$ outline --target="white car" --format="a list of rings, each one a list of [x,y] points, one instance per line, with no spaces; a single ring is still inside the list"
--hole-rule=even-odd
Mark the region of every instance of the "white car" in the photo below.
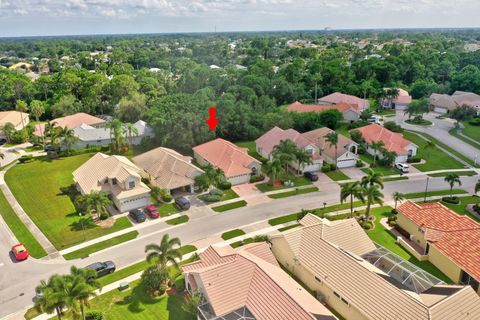
[[[409,165],[407,164],[401,163],[397,163],[396,162],[395,167],[398,169],[403,173],[408,173],[409,171]]]

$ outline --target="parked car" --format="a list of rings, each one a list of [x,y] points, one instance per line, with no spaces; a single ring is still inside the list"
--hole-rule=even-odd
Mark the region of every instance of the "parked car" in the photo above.
[[[104,262],[96,262],[85,267],[85,269],[95,270],[97,273],[97,277],[101,277],[108,274],[113,273],[116,269],[116,267],[113,261],[106,261]]]
[[[318,175],[312,172],[304,172],[304,176],[311,181],[318,181],[319,178]]]
[[[401,163],[397,163],[396,162],[395,167],[398,169],[403,173],[408,173],[409,171],[409,165],[407,164]]]
[[[29,253],[28,251],[23,244],[17,244],[13,246],[11,250],[14,256],[17,261],[21,261],[25,260],[29,257]]]
[[[155,219],[159,217],[160,215],[157,207],[153,205],[148,205],[150,206],[145,207],[145,212],[150,218]]]
[[[182,210],[188,210],[190,207],[190,203],[188,199],[184,197],[178,197],[180,198],[176,198],[175,201],[176,205]]]
[[[146,219],[146,215],[143,211],[139,209],[135,209],[135,210],[129,212],[129,217],[138,223],[144,222]]]

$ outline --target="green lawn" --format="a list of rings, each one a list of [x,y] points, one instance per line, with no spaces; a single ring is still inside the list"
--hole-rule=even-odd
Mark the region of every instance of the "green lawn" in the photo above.
[[[451,128],[453,129],[449,130],[450,135],[451,135],[471,145],[476,148],[480,149],[480,143],[478,142],[473,141],[470,139],[468,139],[462,135],[458,134],[456,128]],[[480,140],[475,140],[478,141]]]
[[[117,219],[113,227],[109,228],[101,228],[93,223],[91,217],[79,217],[68,192],[73,183],[72,172],[90,158],[92,154],[83,154],[50,161],[45,158],[40,158],[25,164],[17,164],[6,172],[5,179],[12,192],[22,207],[34,222],[53,244],[59,250],[75,245],[84,241],[93,239],[128,227],[133,226],[128,219]],[[83,219],[84,233],[80,219]]]
[[[343,123],[335,130],[337,133],[349,138],[350,137],[349,128],[348,130],[348,125],[347,123]]]
[[[463,134],[477,141],[480,141],[480,127],[478,126],[471,125],[470,123],[466,122],[463,123],[465,127],[463,130]]]
[[[23,243],[27,248],[31,256],[38,259],[43,257],[47,255],[46,251],[34,237],[13,210],[7,201],[2,191],[0,191],[0,213],[3,219],[15,236],[19,242]]]
[[[247,205],[246,201],[242,200],[240,201],[234,202],[227,204],[214,207],[211,209],[217,212],[222,212],[242,207]]]
[[[406,260],[412,263],[447,283],[452,283],[452,281],[432,264],[428,261],[419,261],[399,245],[396,242],[396,237],[385,228],[380,222],[381,219],[391,216],[392,207],[384,206],[386,207],[373,208],[371,214],[375,216],[375,228],[371,230],[367,231],[367,235],[371,238],[371,240],[384,247]]]
[[[297,227],[301,225],[297,223],[298,224],[293,224],[285,227],[279,228],[278,231],[283,232]]]
[[[88,257],[92,253],[108,248],[127,241],[134,239],[139,235],[138,231],[132,231],[125,234],[118,236],[112,238],[104,241],[102,241],[92,245],[64,255],[65,260],[70,260]]]
[[[256,159],[260,161],[264,161],[265,160],[256,150],[256,145],[254,141],[244,141],[242,142],[236,142],[235,145],[236,145],[243,148],[247,148],[248,150],[248,154]]]
[[[405,122],[411,125],[426,126],[431,126],[432,124],[432,122],[428,120],[423,119],[419,122],[414,121],[416,120],[411,119],[409,120],[405,120]]]
[[[317,187],[307,187],[309,188],[298,189],[296,190],[279,193],[273,194],[268,195],[269,198],[276,199],[283,198],[303,194],[320,191],[319,190]]]
[[[249,244],[254,242],[254,239],[252,238],[246,238],[246,239],[231,243],[230,246],[233,248],[237,248],[244,245]]]
[[[361,169],[364,173],[368,172],[368,169],[374,170],[373,171],[381,174],[384,176],[394,175],[398,175],[400,172],[399,170],[393,167],[389,167],[377,166],[379,167],[371,168],[365,168]]]
[[[417,151],[417,156],[427,161],[423,164],[414,164],[413,166],[422,171],[430,171],[448,169],[459,169],[464,168],[464,165],[437,148],[425,148],[428,142],[426,141],[415,134],[407,131],[405,131],[403,135],[407,139],[413,142],[419,147]],[[433,141],[436,145],[440,145],[437,141]]]
[[[470,170],[466,170],[464,171],[459,171],[453,172],[459,176],[473,176],[478,174],[474,171]],[[444,177],[452,172],[441,172],[443,173],[440,173],[428,174],[428,176],[433,177]]]
[[[240,197],[239,196],[234,190],[230,189],[226,190],[223,190],[224,194],[221,200],[219,201],[224,201],[236,198]]]
[[[158,210],[160,214],[161,217],[165,217],[179,212],[180,211],[177,206],[173,203],[169,203],[167,204],[161,204],[158,206]]]
[[[341,171],[337,169],[337,170],[326,172],[325,173],[329,178],[335,181],[349,180],[350,178]]]
[[[279,186],[271,186],[267,184],[269,183],[260,183],[262,184],[257,184],[256,186],[259,190],[263,192],[267,192],[275,190],[280,190],[282,189],[293,188],[285,185]],[[312,183],[312,182],[306,178],[304,177],[298,177],[294,179],[293,178],[294,187],[296,187],[313,184]]]
[[[388,182],[402,180],[406,180],[410,179],[406,176],[401,176],[399,177],[385,178],[384,177],[383,182]]]
[[[189,218],[187,215],[182,215],[182,216],[165,221],[165,223],[172,225],[177,225],[182,224],[188,222]]]
[[[427,197],[434,196],[441,196],[450,195],[450,190],[439,190],[435,191],[431,191],[427,192]],[[419,192],[415,193],[409,193],[404,195],[405,198],[408,199],[422,198],[425,196],[425,192]],[[468,193],[467,191],[460,189],[453,189],[451,194],[464,194]]]
[[[222,234],[221,236],[223,240],[227,240],[244,235],[245,233],[243,230],[239,229],[235,229],[228,231]]]

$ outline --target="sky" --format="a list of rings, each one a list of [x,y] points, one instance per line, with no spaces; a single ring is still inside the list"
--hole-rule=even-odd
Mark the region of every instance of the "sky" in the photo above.
[[[93,34],[155,33],[233,31],[300,30],[316,30],[328,27],[335,29],[404,28],[446,28],[480,27],[480,0],[283,0],[0,0],[0,37]]]

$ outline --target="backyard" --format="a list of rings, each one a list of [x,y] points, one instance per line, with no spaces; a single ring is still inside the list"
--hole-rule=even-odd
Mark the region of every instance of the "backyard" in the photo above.
[[[45,158],[39,158],[29,163],[15,165],[5,173],[5,179],[14,196],[28,215],[57,249],[61,250],[70,246],[86,241],[132,226],[131,222],[126,217],[117,219],[111,228],[101,228],[94,224],[91,217],[79,217],[69,195],[73,181],[72,172],[87,160],[93,154],[82,154],[50,161]]]

